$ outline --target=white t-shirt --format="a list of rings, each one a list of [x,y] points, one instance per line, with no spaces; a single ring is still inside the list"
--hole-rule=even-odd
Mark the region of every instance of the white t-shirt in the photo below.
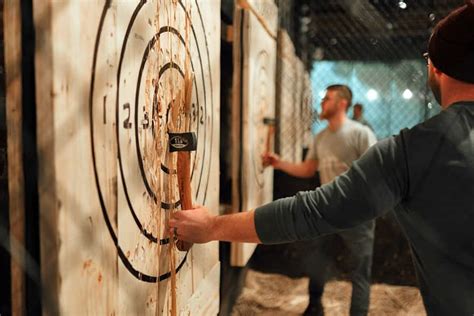
[[[350,119],[346,119],[343,125],[335,132],[331,131],[328,127],[315,136],[310,149],[307,154],[306,159],[318,160],[318,168],[320,173],[321,185],[331,181],[337,176],[349,169],[353,161],[362,156],[369,147],[376,143],[376,138],[372,131],[367,127],[357,122]]]

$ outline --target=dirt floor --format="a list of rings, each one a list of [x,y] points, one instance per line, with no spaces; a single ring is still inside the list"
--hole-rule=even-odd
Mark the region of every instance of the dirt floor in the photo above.
[[[307,292],[308,278],[300,278],[294,279],[278,274],[265,273],[249,270],[246,276],[244,287],[233,309],[232,316],[243,315],[247,316],[256,315],[289,316],[302,314],[310,300]],[[371,295],[369,315],[421,316],[426,315],[418,289],[410,286],[398,286],[383,284],[374,284],[371,288]],[[351,287],[350,281],[332,281],[326,284],[323,299],[323,303],[326,316],[337,315],[349,315],[349,310]]]

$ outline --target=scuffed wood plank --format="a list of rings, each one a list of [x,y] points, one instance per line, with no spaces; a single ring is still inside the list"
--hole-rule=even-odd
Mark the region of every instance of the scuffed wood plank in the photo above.
[[[41,238],[53,243],[52,254],[56,261],[49,273],[43,270],[46,292],[50,292],[59,314],[70,314],[81,310],[84,314],[119,315],[140,314],[149,315],[170,313],[170,299],[173,293],[169,285],[169,242],[165,224],[170,212],[179,209],[173,154],[165,153],[168,127],[172,131],[176,122],[167,121],[168,113],[179,114],[178,108],[173,106],[179,98],[180,75],[178,62],[186,51],[180,38],[186,38],[184,27],[188,16],[193,26],[190,50],[195,75],[192,130],[197,130],[199,149],[190,155],[194,174],[191,185],[196,203],[205,205],[216,213],[218,209],[218,172],[213,171],[219,156],[219,19],[214,10],[220,6],[217,0],[202,2],[188,0],[180,2],[158,1],[135,2],[107,1],[38,1],[35,22],[38,32],[44,30],[36,51],[40,69],[50,70],[36,74],[37,86],[41,91],[38,98],[38,112],[44,121],[40,126],[52,132],[41,139],[43,149],[48,148],[48,153],[40,152],[42,167],[55,171],[41,176],[43,228]],[[218,261],[217,242],[206,245],[195,245],[188,255],[174,251],[180,271],[176,275],[176,300],[178,309],[184,306]],[[153,46],[158,35],[162,37],[159,46]],[[40,74],[48,73],[48,78],[40,82]],[[154,195],[143,184],[148,180]],[[185,10],[184,5],[191,5],[190,16]],[[214,290],[218,292],[219,282],[213,282]],[[44,252],[42,262],[51,260]],[[48,185],[54,185],[51,192],[45,192]]]
[[[304,71],[303,93],[302,110],[303,120],[302,124],[303,128],[303,148],[309,148],[312,141],[312,126],[314,118],[313,103],[313,93],[311,83],[310,75],[308,71]]]
[[[219,288],[214,285],[219,284],[220,274],[220,262],[217,262],[214,266],[208,273],[200,282],[198,288],[194,292],[192,296],[187,302],[184,308],[180,311],[180,315],[201,315],[205,316],[210,315],[217,315],[219,310]]]
[[[290,37],[286,31],[280,30],[278,34],[278,59],[277,64],[277,100],[276,109],[278,125],[276,142],[277,152],[283,160],[293,162],[295,158],[295,125],[294,108],[296,107],[295,98],[295,92],[297,77],[297,72],[294,64],[296,59],[295,50]]]
[[[37,114],[37,130],[41,132],[37,134],[38,162],[38,181],[40,217],[40,238],[41,276],[44,288],[49,289],[43,292],[43,314],[48,315],[59,315],[59,293],[60,281],[58,257],[60,244],[58,230],[58,204],[56,196],[56,169],[54,165],[54,136],[55,132],[53,128],[55,115],[52,107],[54,95],[53,88],[53,57],[52,34],[52,10],[51,1],[33,0],[33,10],[36,39],[35,48],[35,71]]]
[[[21,35],[21,14],[20,1],[5,1],[3,9],[3,24],[5,59],[6,93],[7,143],[8,178],[10,230],[11,245],[25,246],[25,227],[24,184],[22,128],[22,87],[21,62],[22,58]],[[11,266],[11,287],[12,315],[22,315],[26,313],[26,296],[24,266],[25,268],[25,259],[22,252],[12,247]]]
[[[294,92],[293,90],[294,95],[293,112],[293,127],[294,133],[293,137],[294,155],[292,160],[297,163],[301,162],[303,158],[302,156],[303,150],[303,137],[304,119],[302,110],[303,96],[303,92],[304,74],[305,70],[302,61],[296,55],[293,64],[295,69]]]
[[[271,201],[273,189],[273,168],[263,168],[261,156],[267,151],[267,139],[271,128],[264,123],[265,118],[275,119],[275,83],[277,46],[275,38],[269,34],[253,11],[245,10],[236,8],[234,22],[234,65],[233,108],[233,167],[233,190],[232,203],[234,212],[249,210]],[[256,246],[255,244],[231,243],[231,265],[238,266],[244,266],[252,254]],[[272,1],[262,1],[261,5],[265,4],[269,6],[264,12],[277,15],[277,9]],[[274,21],[276,16],[268,15],[269,20]],[[269,150],[273,151],[272,145]]]

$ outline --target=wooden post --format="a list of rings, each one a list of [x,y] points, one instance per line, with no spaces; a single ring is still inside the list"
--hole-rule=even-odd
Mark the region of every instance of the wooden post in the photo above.
[[[22,86],[21,63],[22,50],[21,45],[21,13],[19,1],[8,0],[4,2],[4,14],[3,18],[4,24],[5,59],[6,81],[7,137],[8,183],[9,193],[10,237],[13,243],[21,247],[25,245],[25,219],[24,196],[24,181],[22,151],[23,151],[22,140]],[[13,248],[11,251],[11,274],[12,282],[11,286],[12,310],[12,315],[22,315],[26,313],[25,277],[23,268],[25,264],[25,260],[24,253]]]
[[[60,278],[57,272],[59,268],[58,260],[60,247],[58,231],[59,204],[56,198],[56,169],[52,165],[55,155],[54,147],[55,139],[53,126],[56,114],[53,110],[54,96],[53,81],[53,68],[52,21],[52,6],[51,1],[33,0],[33,16],[36,36],[35,65],[36,98],[37,128],[38,172],[39,216],[41,272],[42,286],[47,285],[47,291],[43,290],[43,314],[48,315],[59,315],[59,302],[58,298],[60,286]]]

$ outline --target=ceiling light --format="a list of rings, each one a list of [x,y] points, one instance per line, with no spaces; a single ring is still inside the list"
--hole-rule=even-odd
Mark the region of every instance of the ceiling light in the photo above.
[[[405,89],[402,95],[404,99],[408,100],[412,98],[413,96],[413,94],[411,90],[407,89]]]
[[[378,93],[377,91],[373,89],[369,89],[367,92],[366,96],[369,101],[375,101],[378,97]]]
[[[406,9],[407,7],[406,1],[405,3],[404,1],[399,1],[398,5],[400,9],[401,8],[402,9]]]

